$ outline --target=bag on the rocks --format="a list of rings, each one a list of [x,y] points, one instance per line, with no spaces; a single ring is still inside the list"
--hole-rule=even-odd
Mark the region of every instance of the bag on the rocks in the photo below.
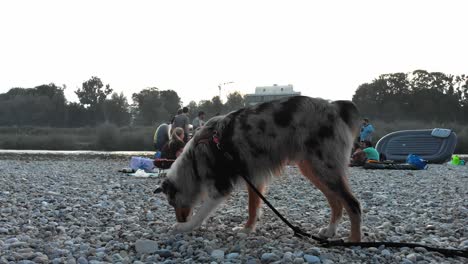
[[[153,160],[148,158],[138,157],[132,157],[130,162],[130,166],[133,170],[138,171],[136,170],[141,169],[145,171],[146,172],[152,172],[152,171],[154,167]]]
[[[427,161],[418,156],[413,154],[409,154],[406,161],[407,163],[412,165],[416,167],[416,168],[421,170],[426,169],[428,165],[427,166]]]

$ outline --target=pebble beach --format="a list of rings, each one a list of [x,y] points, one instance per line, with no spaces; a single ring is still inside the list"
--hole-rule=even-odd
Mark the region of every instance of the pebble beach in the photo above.
[[[343,247],[325,248],[313,241],[294,237],[292,231],[264,205],[263,216],[253,234],[238,233],[235,228],[243,225],[247,218],[247,193],[244,186],[239,186],[228,200],[199,229],[187,234],[171,234],[171,228],[175,221],[175,214],[162,195],[153,195],[153,190],[162,181],[161,177],[138,178],[117,171],[129,165],[130,156],[39,154],[0,154],[0,263],[191,263],[343,263],[467,263],[468,259],[460,257],[449,257],[421,248],[377,248]],[[438,165],[430,164],[428,169],[420,171],[400,170],[365,170],[361,168],[350,168],[349,179],[353,191],[361,204],[363,212],[363,241],[384,241],[420,243],[436,247],[468,249],[468,166]],[[288,220],[310,233],[315,234],[328,223],[330,210],[324,196],[302,176],[296,166],[287,166],[282,175],[272,182],[266,197]],[[347,238],[349,231],[349,220],[345,212],[336,238]]]

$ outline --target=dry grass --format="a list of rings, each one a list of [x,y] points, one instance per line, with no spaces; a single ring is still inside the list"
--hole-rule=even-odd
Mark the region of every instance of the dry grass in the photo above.
[[[44,149],[57,150],[103,150],[136,151],[149,151],[153,150],[152,140],[154,132],[157,126],[151,127],[123,127],[119,128],[111,124],[103,124],[95,128],[88,127],[80,128],[51,128],[29,127],[16,128],[14,127],[0,127],[0,148],[5,149],[36,149],[40,150]],[[454,123],[431,123],[416,121],[385,122],[377,120],[370,120],[376,129],[373,139],[375,143],[383,136],[391,132],[410,129],[419,129],[446,128],[452,129],[458,135],[458,143],[455,153],[468,153],[468,127]]]
[[[0,149],[20,149],[43,150],[116,150],[120,151],[133,150],[149,151],[153,150],[153,135],[156,127],[125,127],[119,128],[111,124],[103,124],[95,128],[88,127],[82,128],[55,128],[33,127],[24,127],[20,128],[10,127],[0,127]]]

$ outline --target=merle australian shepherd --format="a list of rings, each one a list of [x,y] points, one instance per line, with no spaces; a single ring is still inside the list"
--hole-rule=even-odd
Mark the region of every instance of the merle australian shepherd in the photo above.
[[[321,229],[319,235],[328,238],[334,236],[344,207],[350,217],[351,225],[350,241],[361,241],[361,211],[359,203],[350,190],[346,174],[353,140],[358,132],[359,124],[359,114],[354,104],[348,101],[337,101],[331,102],[321,99],[302,96],[295,96],[260,104],[235,111],[223,116],[218,116],[211,119],[200,129],[188,143],[179,157],[173,164],[161,186],[155,192],[164,192],[170,205],[175,208],[177,222],[174,226],[174,232],[188,232],[200,226],[213,210],[228,197],[236,184],[243,181],[240,175],[244,175],[250,179],[260,192],[264,192],[271,176],[278,173],[286,162],[295,162],[304,176],[308,178],[326,197],[331,208],[331,219],[328,227]],[[248,207],[249,217],[242,231],[248,232],[254,230],[260,213],[261,200],[252,189],[248,186],[249,202]],[[197,202],[202,202],[200,209],[192,217],[192,211]]]

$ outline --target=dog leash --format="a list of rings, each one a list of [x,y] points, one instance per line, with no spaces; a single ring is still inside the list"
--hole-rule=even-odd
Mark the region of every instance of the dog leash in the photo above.
[[[414,243],[398,242],[346,242],[341,239],[337,240],[329,240],[309,234],[298,227],[292,224],[280,213],[274,207],[258,190],[252,183],[245,175],[241,175],[248,184],[263,201],[284,223],[294,231],[294,235],[300,238],[308,237],[313,239],[319,242],[323,247],[340,246],[347,247],[358,246],[366,248],[373,247],[386,246],[384,247],[399,248],[405,247],[412,248],[421,247],[427,249],[428,251],[432,251],[440,253],[448,257],[452,257],[457,256],[461,257],[468,258],[468,250],[462,250],[452,249],[433,247],[421,244]]]

